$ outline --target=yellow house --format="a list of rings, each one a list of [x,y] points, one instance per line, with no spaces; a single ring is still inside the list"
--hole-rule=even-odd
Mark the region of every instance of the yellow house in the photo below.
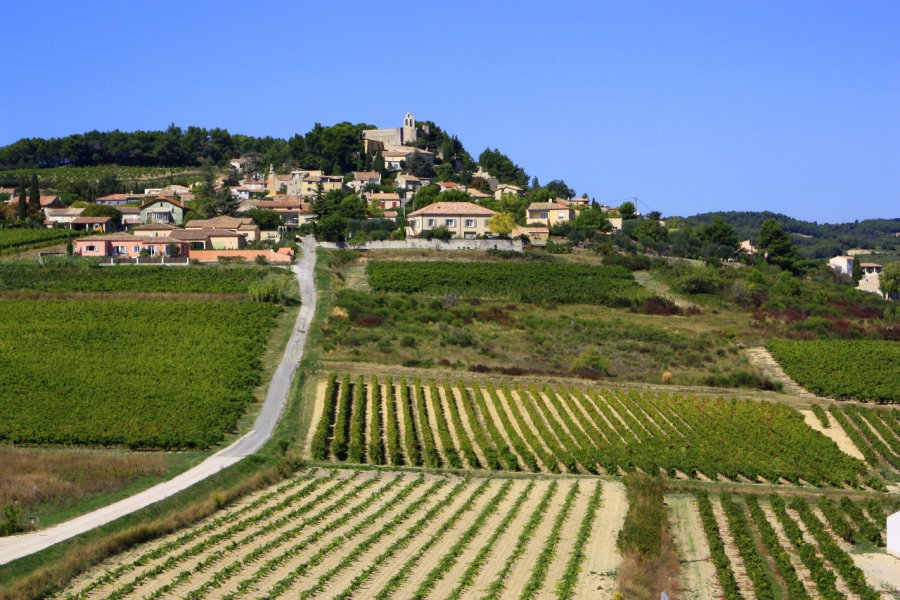
[[[574,211],[571,207],[551,202],[546,202],[542,203],[533,203],[528,206],[527,210],[526,223],[529,225],[546,225],[551,227],[560,223],[573,221],[575,217]]]
[[[406,237],[416,237],[426,231],[441,227],[447,228],[453,238],[469,239],[491,234],[488,223],[491,218],[496,212],[470,202],[438,202],[407,214]]]

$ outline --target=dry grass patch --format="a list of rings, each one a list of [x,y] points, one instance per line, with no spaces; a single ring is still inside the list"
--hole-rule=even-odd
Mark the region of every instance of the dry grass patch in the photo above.
[[[119,487],[139,477],[166,474],[167,461],[164,455],[143,453],[133,454],[66,450],[62,451],[7,447],[0,447],[0,505],[17,503],[26,509],[45,503],[71,504],[86,496]]]

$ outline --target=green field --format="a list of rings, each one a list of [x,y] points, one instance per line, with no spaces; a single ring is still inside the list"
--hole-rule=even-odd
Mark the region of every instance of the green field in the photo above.
[[[0,420],[0,440],[13,443],[84,444],[160,448],[205,448],[223,439],[224,434],[235,430],[238,420],[254,400],[253,391],[262,378],[260,360],[279,309],[270,305],[226,302],[80,301],[0,301]]]
[[[46,292],[143,292],[204,293],[246,293],[251,283],[264,279],[273,270],[254,266],[240,267],[201,266],[194,265],[189,268],[153,266],[77,267],[52,267],[46,268],[31,264],[0,265],[0,291],[31,290]]]
[[[370,261],[367,267],[369,283],[374,290],[383,292],[420,293],[442,296],[455,293],[468,298],[497,298],[530,303],[567,303],[603,305],[617,307],[629,307],[637,305],[649,297],[649,293],[636,283],[631,272],[621,267],[526,262],[470,263],[435,261],[410,262],[398,261]]]
[[[23,249],[63,242],[67,239],[79,236],[82,233],[65,229],[50,229],[44,228],[36,229],[0,228],[0,253],[18,249]]]
[[[767,347],[788,375],[809,391],[822,395],[842,399],[854,399],[884,403],[900,403],[900,345],[897,341],[864,340],[771,340]]]

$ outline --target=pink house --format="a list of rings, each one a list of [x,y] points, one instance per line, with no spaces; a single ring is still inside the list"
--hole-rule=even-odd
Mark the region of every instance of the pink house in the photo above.
[[[165,237],[155,237],[137,236],[124,234],[96,235],[80,238],[74,241],[74,254],[81,256],[105,257],[112,256],[132,258],[139,257],[142,251],[146,251],[152,256],[170,256],[170,248],[173,244],[178,247],[178,255],[187,255],[189,246],[187,242],[175,240]]]

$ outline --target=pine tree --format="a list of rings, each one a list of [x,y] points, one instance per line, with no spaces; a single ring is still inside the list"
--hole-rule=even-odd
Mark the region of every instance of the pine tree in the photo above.
[[[30,207],[33,212],[39,213],[41,209],[40,198],[40,191],[38,178],[36,174],[32,175],[29,197],[30,195]]]

